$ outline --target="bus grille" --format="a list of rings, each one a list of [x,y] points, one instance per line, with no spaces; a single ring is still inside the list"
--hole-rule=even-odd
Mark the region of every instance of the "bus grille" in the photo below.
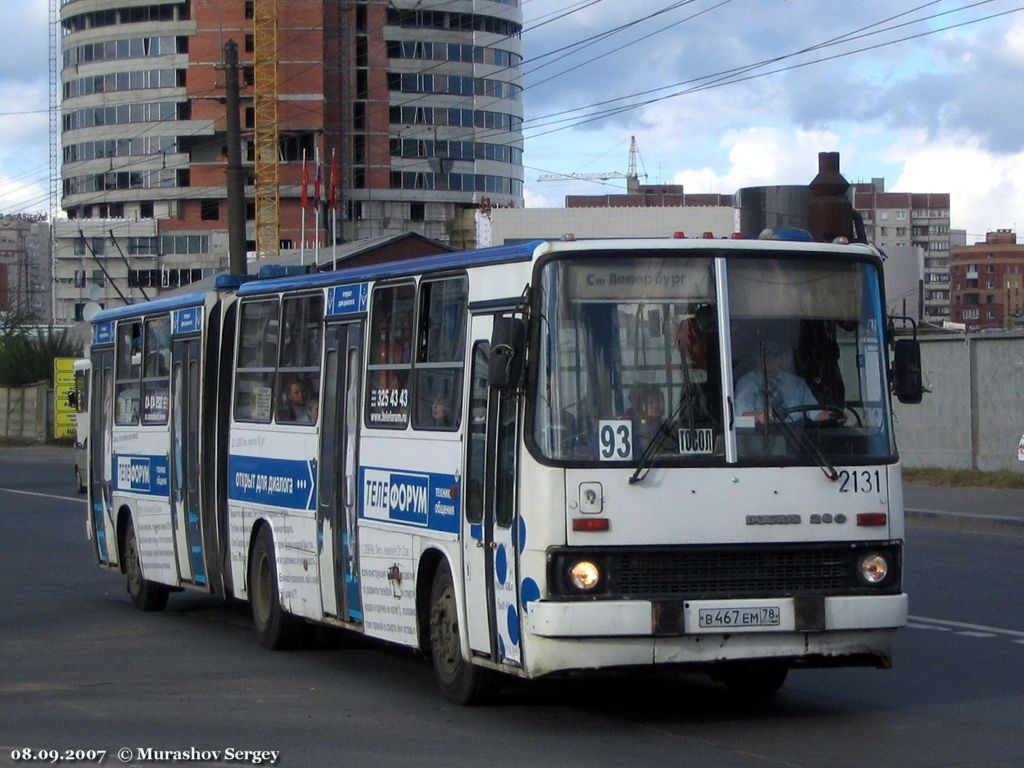
[[[602,552],[561,551],[554,561],[567,563],[589,555],[602,562],[607,575],[606,588],[600,598],[695,599],[746,598],[803,595],[834,595],[897,592],[901,589],[901,555],[899,544],[769,545],[750,547],[611,548]],[[857,560],[867,551],[886,553],[893,569],[883,585],[867,586],[857,576]],[[556,592],[560,586],[568,586],[556,566],[551,575]],[[566,588],[563,595],[574,596],[572,588]]]

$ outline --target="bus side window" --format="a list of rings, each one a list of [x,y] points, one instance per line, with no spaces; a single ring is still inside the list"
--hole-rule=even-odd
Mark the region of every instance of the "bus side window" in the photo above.
[[[486,441],[486,427],[488,404],[490,389],[488,385],[489,341],[479,341],[473,348],[467,453],[466,466],[466,490],[465,511],[467,522],[477,524],[483,520],[484,504]]]
[[[319,409],[320,367],[323,309],[323,298],[320,294],[285,299],[283,303],[281,356],[277,377],[277,390],[276,422],[310,425],[317,423]]]
[[[234,418],[238,421],[266,423],[271,421],[274,403],[274,382],[279,338],[278,300],[270,299],[243,303],[241,310],[234,397]]]
[[[167,424],[169,405],[170,341],[170,317],[165,315],[160,317],[147,319],[145,325],[143,378],[142,387],[142,423],[148,425]]]
[[[374,288],[372,300],[370,344],[366,390],[366,422],[368,427],[403,429],[409,424],[409,394],[412,357],[411,342],[415,296],[415,285],[411,283]]]
[[[417,429],[456,430],[460,427],[462,398],[461,386],[464,360],[468,292],[466,277],[421,282],[413,392],[415,396],[413,427]]]
[[[117,328],[115,382],[115,423],[119,425],[138,425],[140,410],[140,393],[143,347],[143,325],[141,320],[132,320],[119,323]]]

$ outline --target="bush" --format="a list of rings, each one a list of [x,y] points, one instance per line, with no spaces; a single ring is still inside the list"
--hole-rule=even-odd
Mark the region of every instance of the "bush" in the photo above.
[[[76,357],[81,354],[77,346],[69,337],[67,329],[56,331],[51,327],[37,333],[34,337],[22,329],[5,334],[0,340],[0,385],[19,387],[45,380],[53,384],[53,368],[55,357]]]

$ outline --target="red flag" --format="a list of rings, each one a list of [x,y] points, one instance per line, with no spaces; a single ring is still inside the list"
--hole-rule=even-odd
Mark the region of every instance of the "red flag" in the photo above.
[[[300,199],[302,208],[305,209],[308,204],[308,190],[309,178],[305,155],[303,155],[301,188]]]
[[[322,167],[318,159],[316,165],[314,185],[314,201],[318,204],[321,198],[321,189]]]
[[[332,151],[332,159],[330,172],[329,201],[330,206],[333,210],[337,208],[337,188],[339,184],[338,179],[338,170],[336,156]]]

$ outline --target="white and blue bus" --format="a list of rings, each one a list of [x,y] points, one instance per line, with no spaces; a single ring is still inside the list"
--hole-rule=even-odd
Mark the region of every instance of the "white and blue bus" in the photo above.
[[[884,311],[881,261],[870,246],[774,241],[664,239],[536,242],[321,273],[222,281],[214,289],[101,312],[93,319],[88,526],[99,564],[125,574],[129,594],[140,609],[161,609],[172,591],[189,588],[249,602],[258,638],[269,648],[287,647],[311,623],[327,624],[424,651],[449,699],[466,703],[492,695],[503,673],[525,678],[585,670],[676,666],[708,671],[739,693],[770,696],[793,666],[890,665],[893,635],[908,617],[902,585],[903,501],[889,398],[921,399],[916,341],[894,339]]]

